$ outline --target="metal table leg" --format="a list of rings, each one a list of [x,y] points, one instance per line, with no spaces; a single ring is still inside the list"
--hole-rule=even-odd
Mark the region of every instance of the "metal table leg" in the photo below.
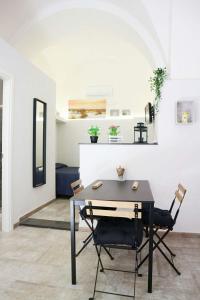
[[[71,268],[72,284],[75,285],[76,283],[76,247],[75,230],[75,204],[73,199],[71,199],[70,202],[70,221],[71,239]]]
[[[154,204],[150,204],[149,211],[149,251],[148,268],[148,293],[152,293],[152,282],[153,264],[153,212]]]

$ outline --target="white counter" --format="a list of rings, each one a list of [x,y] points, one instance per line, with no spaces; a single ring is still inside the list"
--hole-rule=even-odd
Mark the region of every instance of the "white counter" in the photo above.
[[[175,231],[188,232],[199,232],[200,224],[200,220],[195,218],[191,220],[191,216],[194,212],[195,200],[199,197],[196,188],[198,182],[194,182],[194,177],[191,177],[191,167],[189,157],[189,152],[178,149],[170,146],[164,147],[159,145],[139,144],[80,144],[80,171],[81,177],[85,186],[97,179],[117,179],[116,167],[120,165],[126,168],[125,179],[134,180],[140,179],[149,180],[155,201],[155,205],[163,208],[168,209],[174,196],[174,193],[179,182],[186,186],[186,188],[192,187],[193,197],[190,190],[186,195],[186,199],[176,225]],[[177,153],[182,153],[178,157]],[[192,171],[195,175],[195,170]]]

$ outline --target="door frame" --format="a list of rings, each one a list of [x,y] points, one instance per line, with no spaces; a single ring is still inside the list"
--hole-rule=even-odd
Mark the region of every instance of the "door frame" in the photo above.
[[[14,78],[9,74],[0,70],[0,77],[3,81],[3,106],[2,129],[2,232],[9,232],[13,230],[13,212],[12,191],[12,158],[13,124],[13,106],[14,100],[13,102],[14,94]]]

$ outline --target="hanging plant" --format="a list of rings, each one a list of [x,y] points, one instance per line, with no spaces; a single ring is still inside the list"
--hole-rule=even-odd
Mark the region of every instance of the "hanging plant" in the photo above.
[[[164,68],[158,68],[153,71],[154,76],[150,77],[150,84],[151,92],[152,90],[155,94],[154,105],[154,109],[155,115],[159,110],[159,104],[162,97],[161,92],[161,90],[167,77],[167,72],[166,67]]]

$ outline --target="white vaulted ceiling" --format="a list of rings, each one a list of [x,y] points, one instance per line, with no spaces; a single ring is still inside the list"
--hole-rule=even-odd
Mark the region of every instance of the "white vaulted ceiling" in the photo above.
[[[111,19],[114,16],[130,26],[130,27],[138,36],[152,56],[154,50],[159,63],[164,60],[164,57],[161,46],[148,11],[142,0],[109,0],[105,1],[99,0],[29,0],[0,0],[0,18],[1,22],[0,31],[0,35],[10,43],[28,55],[39,49],[44,49],[56,42],[59,38],[63,37],[67,34],[73,34],[74,26],[76,27],[81,24],[82,15],[79,16],[80,24],[76,24],[73,20],[73,14],[72,10],[78,10],[82,9],[88,12],[88,26],[93,27],[95,16],[92,20],[90,15],[94,15],[94,10],[96,10],[109,14]],[[32,33],[34,44],[30,42],[29,47],[23,48],[27,37],[32,38]],[[104,16],[102,16],[102,25],[104,22]],[[39,37],[35,40],[35,36]],[[154,64],[156,62],[154,56]]]
[[[131,91],[132,87],[128,77],[131,77],[141,91],[145,89],[143,96],[135,90],[135,97],[142,100],[141,109],[149,95],[147,91],[148,87],[143,88],[140,82],[147,82],[153,67],[166,65],[167,50],[162,45],[162,27],[156,32],[151,13],[151,8],[147,0],[25,0],[0,0],[0,35],[36,65],[56,81],[57,85],[57,101],[63,101],[64,108],[67,95],[76,95],[75,89],[80,98],[80,93],[85,87],[81,86],[86,76],[86,67],[91,72],[97,73],[95,67],[100,69],[103,64],[107,70],[110,77],[107,81],[95,75],[97,81],[118,86],[123,81],[119,77],[112,81],[112,77],[118,72],[124,72],[128,76],[121,91],[122,95],[127,90]],[[168,8],[170,0],[166,0],[163,8]],[[163,15],[163,20],[168,19],[167,10]],[[156,0],[151,0],[159,6],[160,2]],[[89,76],[85,86],[92,80]],[[67,93],[67,82],[70,86]],[[72,81],[72,76],[78,80]],[[130,98],[128,91],[126,97]]]

